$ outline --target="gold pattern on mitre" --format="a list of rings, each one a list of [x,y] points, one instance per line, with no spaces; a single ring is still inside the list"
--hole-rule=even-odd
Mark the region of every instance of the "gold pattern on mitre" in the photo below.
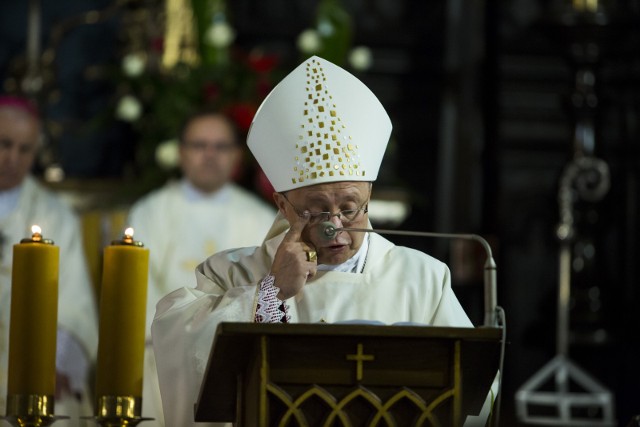
[[[352,143],[347,128],[342,121],[339,114],[338,107],[333,102],[330,90],[330,84],[327,80],[321,65],[317,60],[311,59],[306,65],[306,89],[307,96],[301,109],[302,115],[302,121],[296,147],[297,151],[294,160],[292,182],[293,184],[316,180],[325,176],[364,176],[365,172],[360,163],[360,157],[358,153],[358,146]]]
[[[322,58],[314,56],[304,61],[285,77],[268,95],[257,110],[247,137],[247,145],[259,163],[275,190],[280,192],[317,184],[345,181],[372,181],[376,179],[392,128],[390,119],[381,103],[365,84],[343,69]]]

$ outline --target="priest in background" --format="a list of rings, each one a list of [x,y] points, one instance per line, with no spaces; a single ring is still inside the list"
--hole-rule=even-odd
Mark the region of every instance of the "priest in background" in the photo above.
[[[142,409],[143,416],[155,418],[155,421],[145,421],[146,425],[163,426],[162,406],[151,339],[150,330],[156,304],[162,296],[177,288],[192,283],[195,268],[201,261],[219,251],[235,247],[260,244],[273,220],[275,209],[254,195],[231,182],[232,174],[238,166],[242,153],[233,123],[224,115],[211,111],[203,111],[186,118],[179,135],[180,166],[184,178],[179,181],[169,183],[138,201],[131,209],[128,224],[134,228],[136,237],[150,250],[150,264],[147,312],[147,333],[148,341],[146,349]],[[178,426],[168,422],[166,426]]]
[[[13,246],[23,238],[31,236],[31,226],[37,224],[42,228],[44,236],[53,240],[60,248],[58,322],[56,370],[57,368],[55,414],[71,416],[69,420],[56,421],[56,426],[81,426],[80,416],[93,416],[91,394],[88,378],[96,356],[98,338],[96,305],[83,251],[81,231],[78,220],[73,211],[54,194],[46,189],[30,174],[41,140],[41,122],[36,108],[28,101],[19,97],[0,96],[0,415],[6,415],[7,380],[11,291],[11,278]],[[0,421],[0,425],[10,426],[4,421]]]
[[[267,96],[256,114],[248,136],[248,145],[276,191],[273,196],[279,211],[261,246],[229,250],[210,257],[196,268],[197,286],[180,288],[162,299],[157,307],[152,332],[167,426],[194,426],[194,410],[217,325],[222,321],[316,323],[355,320],[390,324],[409,321],[438,326],[473,327],[451,288],[449,269],[445,264],[419,251],[397,246],[378,234],[340,231],[329,237],[322,231],[328,222],[334,227],[372,228],[368,218],[368,208],[372,190],[392,129],[390,119],[378,99],[362,82],[341,68],[319,57],[312,57],[295,69]]]

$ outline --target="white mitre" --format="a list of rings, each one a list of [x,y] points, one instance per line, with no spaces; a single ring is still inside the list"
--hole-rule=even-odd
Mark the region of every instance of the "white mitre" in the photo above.
[[[280,192],[311,185],[341,181],[374,181],[377,177],[379,169],[392,129],[390,118],[376,96],[357,78],[338,66],[314,55],[302,63],[278,84],[265,99],[254,117],[248,136],[248,145],[276,191]]]

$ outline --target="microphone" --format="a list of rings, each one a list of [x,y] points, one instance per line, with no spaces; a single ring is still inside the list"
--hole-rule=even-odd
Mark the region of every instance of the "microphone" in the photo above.
[[[344,231],[410,236],[421,237],[429,237],[455,239],[472,240],[480,243],[484,249],[486,254],[486,260],[484,266],[484,326],[491,327],[498,327],[497,310],[497,267],[493,258],[491,248],[487,241],[481,236],[474,234],[442,233],[377,229],[368,229],[343,227],[339,228],[330,222],[322,222],[319,227],[321,237],[327,240],[333,240],[339,232]]]

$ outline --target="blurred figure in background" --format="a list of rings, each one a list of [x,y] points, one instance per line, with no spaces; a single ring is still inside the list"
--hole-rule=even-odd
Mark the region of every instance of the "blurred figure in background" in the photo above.
[[[165,295],[175,289],[192,283],[195,277],[195,267],[209,256],[222,250],[261,243],[260,238],[270,229],[276,210],[254,195],[231,182],[231,178],[241,159],[242,152],[234,125],[226,116],[212,111],[203,111],[186,118],[179,135],[179,147],[180,165],[183,177],[180,181],[173,181],[146,196],[132,206],[128,223],[135,231],[136,240],[140,240],[150,251],[150,267],[146,326],[147,330],[142,415],[156,419],[156,425],[163,425],[162,410],[155,360],[151,343],[150,328],[155,312],[156,303]],[[155,422],[145,422],[149,426]]]
[[[0,96],[0,414],[6,414],[7,381],[13,245],[31,234],[31,226],[37,224],[42,228],[44,236],[53,240],[60,250],[57,348],[56,366],[57,372],[55,414],[71,416],[69,420],[56,421],[57,426],[81,426],[79,417],[93,415],[89,375],[95,360],[98,338],[96,305],[83,251],[81,230],[75,212],[53,193],[45,189],[30,173],[36,157],[42,136],[40,118],[36,107],[27,100],[18,97]],[[0,425],[10,425],[1,420]]]

